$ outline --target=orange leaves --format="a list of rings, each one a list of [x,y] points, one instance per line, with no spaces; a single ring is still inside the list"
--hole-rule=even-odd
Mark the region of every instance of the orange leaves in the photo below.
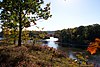
[[[98,48],[92,47],[88,47],[87,50],[88,51],[92,54],[95,54],[97,49]]]
[[[100,39],[98,37],[97,39],[96,37],[95,42],[91,42],[88,47],[87,50],[88,51],[92,54],[95,54],[98,48],[100,48],[99,43],[100,45]]]

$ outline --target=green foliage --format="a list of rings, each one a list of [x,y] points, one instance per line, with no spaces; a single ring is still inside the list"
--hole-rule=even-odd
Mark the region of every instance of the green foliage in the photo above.
[[[2,30],[3,34],[3,43],[7,45],[8,44],[15,44],[18,39],[18,31],[14,30],[16,29],[3,28],[3,32]]]
[[[92,41],[96,38],[100,38],[100,25],[98,24],[92,24],[94,25],[85,26],[81,26],[74,28],[65,29],[61,30],[55,32],[55,37],[56,35],[59,39],[59,41],[61,41],[63,43],[67,43],[78,44],[74,46],[88,45],[88,43]]]
[[[47,34],[47,32],[43,31],[30,31],[29,34],[30,40],[34,41],[33,42],[33,44],[38,43],[36,42],[42,39],[44,39]]]
[[[46,20],[53,15],[50,14],[50,3],[46,4],[46,6],[44,7],[41,5],[45,3],[44,2],[43,0],[3,0],[1,1],[0,2],[0,7],[1,11],[0,15],[1,13],[0,17],[1,15],[0,21],[1,19],[3,23],[2,28],[4,28],[4,27],[12,29],[13,28],[14,29],[18,29],[19,31],[19,36],[18,45],[21,46],[21,39],[22,29],[25,28],[32,26],[30,24],[32,21],[34,25],[36,25],[36,21],[40,20],[41,19],[45,19]],[[29,16],[32,14],[32,17]],[[19,26],[19,30],[18,28]]]
[[[29,35],[29,31],[28,30],[24,30],[23,32],[22,30],[22,40],[23,44],[28,44],[28,40],[30,40]]]

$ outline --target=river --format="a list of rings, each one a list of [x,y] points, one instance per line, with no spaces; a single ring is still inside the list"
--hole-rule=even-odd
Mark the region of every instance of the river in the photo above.
[[[62,51],[66,52],[66,53],[69,57],[70,58],[74,59],[75,60],[80,60],[80,62],[84,60],[82,60],[75,55],[78,54],[79,54],[84,57],[89,57],[89,58],[85,60],[88,61],[88,62],[96,64],[95,67],[97,67],[98,64],[99,66],[100,67],[100,54],[98,55],[91,55],[84,49],[85,50],[82,49],[69,47],[64,47],[57,45],[60,43],[54,42],[58,40],[58,38],[50,37],[50,39],[45,39],[42,45],[48,45],[49,47],[53,47],[53,48],[62,50]]]
[[[91,62],[89,63],[94,63],[95,65],[95,67],[97,67],[98,64],[98,67],[100,67],[100,54],[96,55],[93,55],[87,54],[86,50],[81,49],[77,48],[68,47],[64,47],[57,45],[60,43],[56,42],[54,42],[58,40],[58,38],[50,37],[50,39],[47,39],[43,40],[43,44],[41,45],[48,45],[49,47],[53,47],[53,48],[61,50],[65,52],[67,53],[65,54],[67,54],[69,58],[71,58],[75,60],[78,60],[83,61],[77,57],[76,54],[80,54],[81,56],[85,56],[84,57],[89,55],[89,58],[85,61]],[[1,37],[0,40],[2,39]]]

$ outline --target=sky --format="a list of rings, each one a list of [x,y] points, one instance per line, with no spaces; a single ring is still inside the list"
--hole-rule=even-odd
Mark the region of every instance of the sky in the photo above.
[[[29,30],[42,30],[43,27],[44,29],[44,31],[52,31],[65,29],[70,28],[78,27],[82,25],[85,26],[94,24],[98,23],[96,24],[100,24],[100,0],[44,0],[44,4],[49,3],[51,3],[50,8],[52,9],[50,9],[52,16],[52,17],[47,20],[40,20],[36,22],[37,24],[36,26],[32,26],[27,29]],[[39,28],[39,29],[36,27],[37,25]]]
[[[32,30],[41,30],[42,27],[43,28],[45,29],[43,30],[49,31],[56,30],[60,30],[70,28],[78,27],[82,25],[85,26],[94,24],[98,23],[96,24],[100,24],[100,0],[44,0],[45,3],[49,3],[50,1],[51,5],[51,10],[52,18],[49,19],[45,21],[46,20],[43,20],[37,21],[37,26],[41,27],[40,28],[40,29],[38,29],[34,26],[35,27],[30,27],[27,29]]]

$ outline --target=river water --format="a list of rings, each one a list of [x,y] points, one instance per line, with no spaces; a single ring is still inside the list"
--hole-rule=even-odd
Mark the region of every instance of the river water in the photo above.
[[[94,66],[97,67],[98,64],[99,66],[100,67],[100,54],[98,55],[93,55],[87,54],[86,50],[85,49],[83,50],[84,49],[74,48],[68,47],[64,47],[57,45],[60,43],[54,42],[58,40],[58,38],[50,37],[50,39],[45,39],[42,45],[48,45],[49,47],[53,47],[53,48],[62,50],[62,51],[66,52],[66,53],[69,57],[70,58],[74,59],[75,60],[82,60],[80,59],[76,56],[76,54],[80,54],[80,55],[84,56],[84,57],[89,55],[89,58],[85,60],[91,63],[97,64]]]
[[[47,39],[43,40],[43,44],[41,45],[49,45],[47,46],[52,47],[56,49],[62,50],[63,51],[67,53],[65,54],[67,54],[69,58],[71,58],[75,60],[80,60],[80,59],[76,57],[77,52],[78,53],[84,56],[85,56],[89,55],[89,59],[87,59],[87,61],[95,64],[95,67],[100,67],[100,54],[96,55],[93,55],[87,54],[86,50],[81,49],[77,48],[68,47],[64,47],[57,45],[60,43],[54,42],[58,40],[58,38],[50,37],[50,39]],[[0,40],[2,39],[1,37]]]

